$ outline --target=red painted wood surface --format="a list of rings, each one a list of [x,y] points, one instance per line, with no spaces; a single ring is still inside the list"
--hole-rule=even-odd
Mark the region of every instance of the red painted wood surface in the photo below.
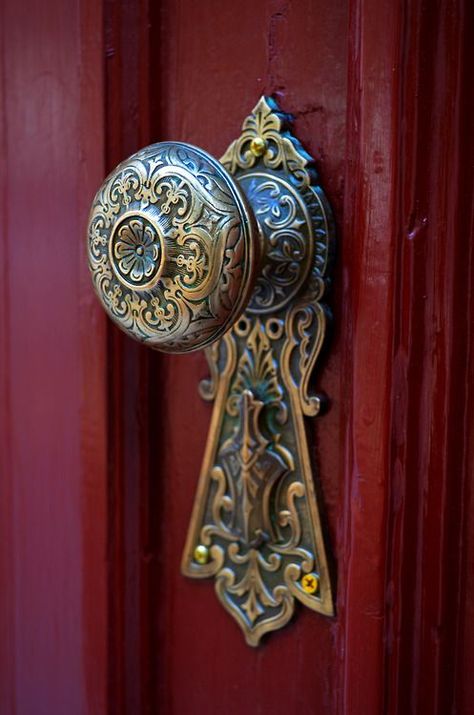
[[[339,620],[319,618],[302,609],[294,625],[281,631],[256,651],[248,648],[239,629],[217,601],[212,583],[183,579],[178,569],[204,447],[211,408],[197,395],[197,381],[207,373],[202,354],[187,357],[152,357],[155,432],[157,453],[154,461],[153,546],[156,562],[152,583],[152,602],[162,604],[153,613],[153,634],[156,643],[154,696],[157,711],[188,714],[197,712],[239,714],[332,711],[342,702],[340,656],[345,631]],[[347,31],[348,7],[340,2],[328,13],[323,2],[277,3],[240,2],[238,16],[232,3],[161,3],[161,41],[152,46],[152,66],[160,68],[161,108],[153,126],[156,138],[178,138],[200,145],[218,157],[239,133],[242,120],[262,93],[275,93],[284,109],[296,115],[295,131],[317,159],[322,179],[339,218],[342,212],[345,151],[347,43],[340,43],[340,36]],[[336,348],[331,352],[321,386],[334,400],[333,411],[320,421],[317,452],[324,498],[331,528],[330,539],[337,552],[340,538],[336,525],[343,512],[343,462],[340,405],[341,354]],[[336,296],[342,296],[342,280],[336,280]],[[337,309],[336,330],[339,334],[340,315]]]
[[[1,215],[3,245],[0,350],[0,715],[74,714],[141,715],[326,713],[330,715],[470,715],[473,708],[474,609],[473,374],[473,112],[471,82],[474,12],[468,0],[394,3],[387,0],[266,0],[259,2],[112,0],[35,3],[6,0],[2,7]],[[198,397],[197,383],[207,373],[203,355],[161,356],[134,344],[104,321],[88,283],[82,239],[88,201],[107,170],[144,144],[163,139],[190,141],[219,156],[239,131],[242,119],[262,93],[274,93],[284,110],[294,113],[296,134],[315,157],[338,223],[339,253],[331,302],[335,318],[331,346],[316,380],[332,401],[330,411],[313,423],[314,452],[337,573],[337,617],[329,620],[301,609],[293,624],[268,638],[257,651],[246,646],[238,627],[219,605],[211,584],[182,578],[179,565],[206,437],[211,408]]]
[[[0,205],[1,234],[0,301],[0,708],[1,715],[97,715],[107,712],[107,589],[106,548],[107,520],[106,384],[105,319],[90,290],[84,243],[84,228],[92,195],[104,172],[103,154],[102,15],[100,4],[90,0],[52,0],[45,3],[3,1],[0,7],[1,61],[0,120],[1,124]]]
[[[473,466],[472,335],[473,317],[473,195],[474,149],[472,131],[474,116],[470,72],[474,23],[472,3],[413,3],[403,12],[404,31],[399,106],[396,231],[398,240],[393,353],[391,508],[388,547],[390,557],[387,575],[387,712],[470,713],[474,706],[474,685],[467,673],[472,663],[474,635],[473,606],[473,552],[474,524],[472,508]]]

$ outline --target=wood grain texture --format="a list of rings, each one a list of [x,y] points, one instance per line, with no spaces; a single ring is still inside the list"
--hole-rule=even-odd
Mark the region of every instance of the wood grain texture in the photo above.
[[[391,402],[393,323],[396,247],[398,238],[394,221],[397,202],[396,185],[398,125],[397,121],[401,31],[399,3],[354,0],[351,4],[349,28],[348,89],[346,136],[347,153],[343,237],[343,310],[341,330],[343,412],[340,417],[344,433],[344,467],[341,477],[344,491],[343,512],[341,523],[342,543],[339,561],[339,611],[340,627],[338,652],[341,656],[340,695],[334,712],[382,714],[384,705],[385,649],[384,621],[387,521],[390,482]]]
[[[4,715],[51,715],[104,713],[106,706],[107,665],[106,542],[106,462],[105,321],[91,292],[85,254],[84,230],[90,201],[103,172],[103,104],[101,67],[102,41],[100,4],[77,0],[44,4],[5,1],[1,7],[2,156],[1,173],[2,271],[0,370],[1,377],[0,446],[0,712]]]
[[[472,678],[467,676],[474,638],[472,615],[473,584],[472,455],[473,405],[472,401],[473,189],[473,100],[470,74],[474,22],[471,3],[414,3],[403,8],[404,35],[401,50],[397,189],[398,201],[396,216],[398,241],[394,355],[390,538],[388,544],[390,563],[387,575],[387,689],[385,698],[388,713],[470,713],[474,699]]]

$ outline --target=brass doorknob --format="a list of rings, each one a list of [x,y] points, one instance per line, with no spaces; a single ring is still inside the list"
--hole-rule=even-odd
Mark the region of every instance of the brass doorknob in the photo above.
[[[262,97],[243,123],[240,136],[229,146],[220,163],[198,148],[180,142],[150,145],[121,164],[105,181],[92,204],[88,235],[89,261],[96,290],[111,318],[128,333],[158,349],[182,353],[214,343],[206,350],[211,379],[201,381],[201,395],[215,403],[195,504],[182,559],[182,573],[193,578],[214,578],[218,598],[243,629],[248,644],[257,645],[263,634],[287,624],[298,601],[320,614],[334,615],[332,593],[304,420],[319,413],[320,399],[310,389],[310,379],[324,340],[329,312],[323,301],[328,285],[334,245],[334,224],[313,160],[291,131],[290,119],[270,97]]]
[[[204,151],[188,144],[165,142],[148,146],[121,163],[106,179],[95,197],[89,218],[88,239],[89,262],[96,291],[111,319],[133,337],[159,350],[174,352],[197,350],[215,341],[235,322],[249,300],[258,270],[260,248],[258,227],[252,210],[238,183],[219,162]]]

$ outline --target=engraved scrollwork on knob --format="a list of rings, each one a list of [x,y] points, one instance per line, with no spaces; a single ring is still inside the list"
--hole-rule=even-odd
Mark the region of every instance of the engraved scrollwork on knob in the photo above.
[[[121,164],[106,180],[96,196],[90,216],[88,239],[89,261],[95,288],[111,318],[134,337],[162,350],[184,352],[201,348],[218,338],[231,325],[247,303],[255,280],[259,248],[257,226],[244,195],[234,180],[218,162],[204,152],[192,146],[178,143],[162,143],[148,147]]]

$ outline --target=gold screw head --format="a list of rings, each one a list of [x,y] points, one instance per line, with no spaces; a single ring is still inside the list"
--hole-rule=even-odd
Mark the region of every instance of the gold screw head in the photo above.
[[[198,544],[195,549],[193,555],[195,561],[201,565],[205,565],[209,560],[209,549],[202,544]]]
[[[253,138],[250,145],[250,149],[253,154],[257,157],[263,156],[267,149],[267,142],[261,137],[258,136]]]
[[[302,588],[305,592],[309,594],[313,594],[317,591],[319,584],[319,580],[318,576],[314,573],[310,573],[303,576],[301,580],[301,584]]]

